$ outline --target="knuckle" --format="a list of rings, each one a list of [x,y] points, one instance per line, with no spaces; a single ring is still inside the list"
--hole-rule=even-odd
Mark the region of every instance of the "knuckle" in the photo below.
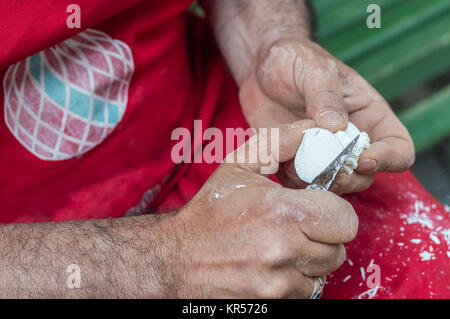
[[[337,77],[338,73],[338,66],[334,59],[327,55],[322,55],[319,57],[319,61],[324,68],[326,72],[333,75]]]
[[[349,193],[349,189],[352,185],[352,183],[348,181],[351,179],[351,176],[347,175],[342,175],[344,176],[340,176],[336,181],[334,187],[335,192],[339,194]]]
[[[344,245],[340,244],[336,246],[336,251],[335,255],[333,259],[333,263],[332,267],[333,269],[331,271],[335,270],[341,267],[345,260],[346,256],[346,251]]]
[[[328,88],[321,88],[316,92],[326,97],[332,101],[336,101],[335,100],[341,101],[343,99],[342,95],[343,94],[338,91]]]
[[[352,205],[347,201],[331,193],[327,193],[326,196],[322,196],[316,200],[309,201],[308,206],[308,219],[314,224],[318,224],[327,225],[334,230],[335,238],[337,242],[347,242],[353,240],[357,235],[359,220]]]
[[[327,200],[320,201],[315,198],[312,198],[304,203],[305,208],[304,209],[304,210],[307,214],[308,218],[317,219],[321,219],[320,215],[322,215],[328,211],[328,205],[327,205],[323,203]],[[315,190],[314,193],[314,197],[316,196]]]
[[[297,51],[295,47],[292,43],[275,43],[270,47],[262,58],[259,64],[258,74],[258,78],[262,80],[263,85],[273,84],[276,80],[280,81],[285,85],[292,85],[292,75],[285,71],[291,69],[293,64],[294,66],[297,55]]]
[[[346,257],[346,253],[345,248],[343,244],[336,244],[328,246],[326,250],[321,252],[320,254],[315,256],[314,263],[317,267],[316,271],[319,271],[321,275],[325,275],[330,273],[336,270],[341,267],[344,262]]]
[[[291,199],[294,197],[287,197],[291,191],[293,196],[298,196],[295,192],[284,189],[275,193],[273,195],[270,199],[272,203],[271,208],[267,216],[270,222],[282,227],[286,227],[303,221],[306,213],[304,207]],[[283,232],[287,231],[283,228]]]
[[[330,245],[325,249],[319,252],[316,251],[314,254],[314,262],[316,265],[320,265],[324,275],[333,271],[339,268],[343,264],[345,260],[346,254],[345,248],[343,244],[336,244],[334,245]]]
[[[369,188],[372,184],[374,180],[375,176],[375,174],[362,175],[358,175],[352,174],[354,175],[350,175],[348,182],[346,182],[344,186],[340,189],[341,193],[346,193],[344,194],[359,192],[363,191]]]
[[[341,219],[340,225],[340,242],[348,242],[352,240],[356,237],[358,231],[359,221],[354,209],[352,205],[347,201],[341,199],[338,208],[339,213],[335,217]]]
[[[289,280],[285,276],[281,275],[276,276],[271,278],[265,282],[259,290],[259,296],[263,299],[267,299],[284,298],[288,296],[291,289],[291,284]]]
[[[356,192],[360,192],[368,189],[373,183],[375,179],[375,173],[373,173],[371,174],[365,175],[362,179],[361,177],[361,182]]]
[[[334,59],[327,55],[319,54],[315,54],[313,58],[309,69],[311,70],[311,74],[313,78],[327,81],[328,84],[331,79],[338,81],[339,77],[338,67]]]
[[[348,221],[347,225],[348,225],[347,230],[346,237],[345,235],[344,241],[349,241],[353,240],[356,236],[358,231],[359,224],[359,220],[352,206],[348,203],[349,208],[348,211],[347,215]]]
[[[320,110],[320,114],[314,114],[317,118],[327,111],[339,111],[342,107],[344,101],[342,95],[339,91],[332,88],[328,88],[326,89],[321,87],[317,88],[311,87],[310,94],[311,96],[309,108],[313,110]],[[342,115],[345,115],[344,111]]]
[[[411,138],[406,138],[408,139],[403,138],[403,140],[394,151],[396,155],[393,159],[386,160],[387,169],[392,171],[399,172],[407,170],[413,166],[415,162],[415,153],[414,144]],[[386,151],[385,158],[389,158],[389,155]]]
[[[287,245],[278,240],[270,243],[268,248],[266,249],[262,255],[262,260],[263,264],[267,266],[272,267],[279,265],[290,259],[291,255],[290,249],[287,246]]]

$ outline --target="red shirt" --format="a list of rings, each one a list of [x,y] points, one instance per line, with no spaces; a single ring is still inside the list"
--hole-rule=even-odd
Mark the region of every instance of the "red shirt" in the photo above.
[[[178,127],[192,129],[194,118],[203,120],[203,131],[210,125],[221,129],[247,126],[240,109],[237,88],[229,75],[204,23],[191,17],[185,12],[191,0],[138,1],[80,0],[82,30],[66,28],[67,8],[71,1],[49,0],[44,3],[33,1],[0,1],[0,75],[3,80],[0,101],[4,111],[0,120],[0,223],[114,217],[133,214],[148,206],[168,210],[181,206],[195,194],[214,170],[218,164],[176,165],[171,159],[171,150],[176,141],[171,141],[172,131]],[[447,211],[408,172],[403,174],[379,174],[373,186],[365,192],[346,196],[358,213],[360,224],[358,238],[346,245],[347,259],[341,268],[328,276],[324,297],[333,298],[449,298],[450,219]],[[373,288],[368,285],[371,264],[381,268],[381,286]]]
[[[78,1],[81,11],[81,29],[68,29],[66,19],[71,15],[65,10],[72,1],[55,0],[44,3],[29,1],[5,1],[0,3],[0,44],[0,64],[3,87],[0,94],[0,105],[4,105],[0,127],[0,164],[2,168],[0,176],[0,222],[43,221],[123,216],[130,208],[138,204],[147,190],[169,184],[181,172],[170,158],[172,145],[171,134],[176,127],[192,128],[194,119],[201,119],[208,125],[220,91],[224,67],[219,55],[205,40],[205,28],[198,28],[185,11],[192,0],[138,1]]]

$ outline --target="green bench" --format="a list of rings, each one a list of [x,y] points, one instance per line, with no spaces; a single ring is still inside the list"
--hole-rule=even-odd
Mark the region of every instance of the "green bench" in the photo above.
[[[317,14],[318,24],[317,41],[338,58],[354,68],[372,84],[387,100],[391,102],[436,78],[450,73],[450,1],[446,0],[311,0]],[[409,106],[398,115],[412,135],[418,153],[450,135],[450,84],[436,92]],[[369,29],[366,25],[366,20],[370,13],[365,12],[370,3],[378,4],[381,8],[381,29]]]

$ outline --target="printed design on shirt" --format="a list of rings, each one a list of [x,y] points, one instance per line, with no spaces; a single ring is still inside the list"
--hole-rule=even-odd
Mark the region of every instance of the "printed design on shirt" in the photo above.
[[[112,132],[124,115],[127,103],[129,85],[134,69],[132,54],[127,44],[113,39],[103,32],[89,29],[72,38],[29,57],[9,67],[5,75],[3,84],[5,99],[4,115],[7,126],[18,141],[37,157],[44,160],[64,160],[78,156],[98,145]]]

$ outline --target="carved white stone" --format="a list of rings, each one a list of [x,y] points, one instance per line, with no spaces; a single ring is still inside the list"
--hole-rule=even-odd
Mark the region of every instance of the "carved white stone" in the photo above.
[[[342,169],[347,173],[352,174],[353,170],[357,168],[360,154],[366,149],[370,147],[370,137],[364,132],[360,132],[358,128],[349,121],[346,131],[340,131],[334,134],[332,132],[322,128],[312,128],[304,131],[304,136],[301,144],[296,154],[295,161],[295,168],[298,175],[302,180],[308,183],[312,182],[316,176],[320,174],[344,149],[358,134],[361,134],[350,156]]]

